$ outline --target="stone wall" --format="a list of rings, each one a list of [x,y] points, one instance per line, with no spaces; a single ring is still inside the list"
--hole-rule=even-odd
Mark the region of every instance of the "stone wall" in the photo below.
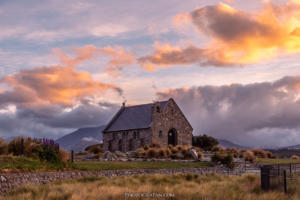
[[[161,109],[163,108],[156,108],[161,106],[159,102],[156,103],[153,108],[152,121],[153,119],[152,132],[152,141],[160,143],[163,147],[168,145],[168,134],[170,130],[170,129],[174,128],[176,130],[177,134],[177,144],[180,145],[192,145],[192,132],[193,130],[189,123],[173,99],[172,98],[163,110]],[[156,111],[160,110],[160,112]]]
[[[83,177],[96,176],[114,177],[119,176],[128,176],[138,174],[164,174],[187,173],[194,173],[202,175],[208,173],[212,173],[227,174],[230,172],[226,169],[215,167],[211,168],[185,168],[163,169],[145,169],[123,170],[114,170],[92,171],[74,171],[52,172],[39,172],[17,173],[4,173],[0,174],[0,193],[8,192],[12,190],[25,184],[35,184],[33,185],[47,184],[52,182]]]
[[[151,130],[150,128],[148,129],[131,130],[125,131],[120,131],[105,133],[103,135],[103,145],[104,151],[111,151],[113,152],[118,150],[119,151],[125,151],[123,152],[134,150],[144,145],[152,143],[151,142]],[[109,143],[111,143],[111,149],[109,149]]]

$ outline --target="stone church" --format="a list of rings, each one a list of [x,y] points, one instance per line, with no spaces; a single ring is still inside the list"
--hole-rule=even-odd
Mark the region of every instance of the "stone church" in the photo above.
[[[107,125],[103,131],[103,145],[104,151],[128,151],[135,150],[147,144],[154,142],[158,143],[162,146],[166,146],[170,144],[175,146],[178,145],[192,145],[192,131],[194,130],[174,100],[172,98],[167,101],[163,101],[146,104],[131,106],[125,106],[125,103]]]

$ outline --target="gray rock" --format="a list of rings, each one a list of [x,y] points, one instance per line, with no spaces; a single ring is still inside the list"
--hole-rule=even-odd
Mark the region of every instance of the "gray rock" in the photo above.
[[[116,151],[115,154],[117,157],[125,158],[128,156],[126,154],[120,151]]]
[[[189,152],[194,159],[197,160],[198,160],[198,155],[195,149],[191,148],[190,150],[189,148]]]
[[[2,182],[6,182],[7,180],[4,176],[0,176],[0,181]]]
[[[109,161],[117,160],[117,156],[111,152],[110,151],[106,151],[102,156],[103,159],[107,159]]]

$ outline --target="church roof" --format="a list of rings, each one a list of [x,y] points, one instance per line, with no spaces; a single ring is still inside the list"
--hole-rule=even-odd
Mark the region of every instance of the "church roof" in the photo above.
[[[131,106],[122,106],[120,110],[117,113],[112,119],[106,127],[103,132],[109,132],[126,130],[141,129],[149,128],[151,126],[152,122],[152,107],[155,103],[148,103],[150,104],[146,104]],[[169,101],[160,101],[161,109],[163,110]]]

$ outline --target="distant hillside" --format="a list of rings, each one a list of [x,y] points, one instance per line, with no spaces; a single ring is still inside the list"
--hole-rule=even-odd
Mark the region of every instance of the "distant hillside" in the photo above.
[[[231,148],[244,149],[248,149],[251,147],[243,146],[239,145],[231,142],[227,140],[222,139],[218,139],[219,143],[219,146],[222,146],[226,148]]]
[[[296,150],[300,150],[300,144],[296,145],[284,147],[279,148],[281,149],[287,149]]]
[[[102,142],[102,132],[105,127],[105,125],[97,127],[91,127],[81,128],[56,140],[57,143],[63,148],[69,151],[74,150],[74,152],[77,152],[82,151],[88,146],[96,144]]]

